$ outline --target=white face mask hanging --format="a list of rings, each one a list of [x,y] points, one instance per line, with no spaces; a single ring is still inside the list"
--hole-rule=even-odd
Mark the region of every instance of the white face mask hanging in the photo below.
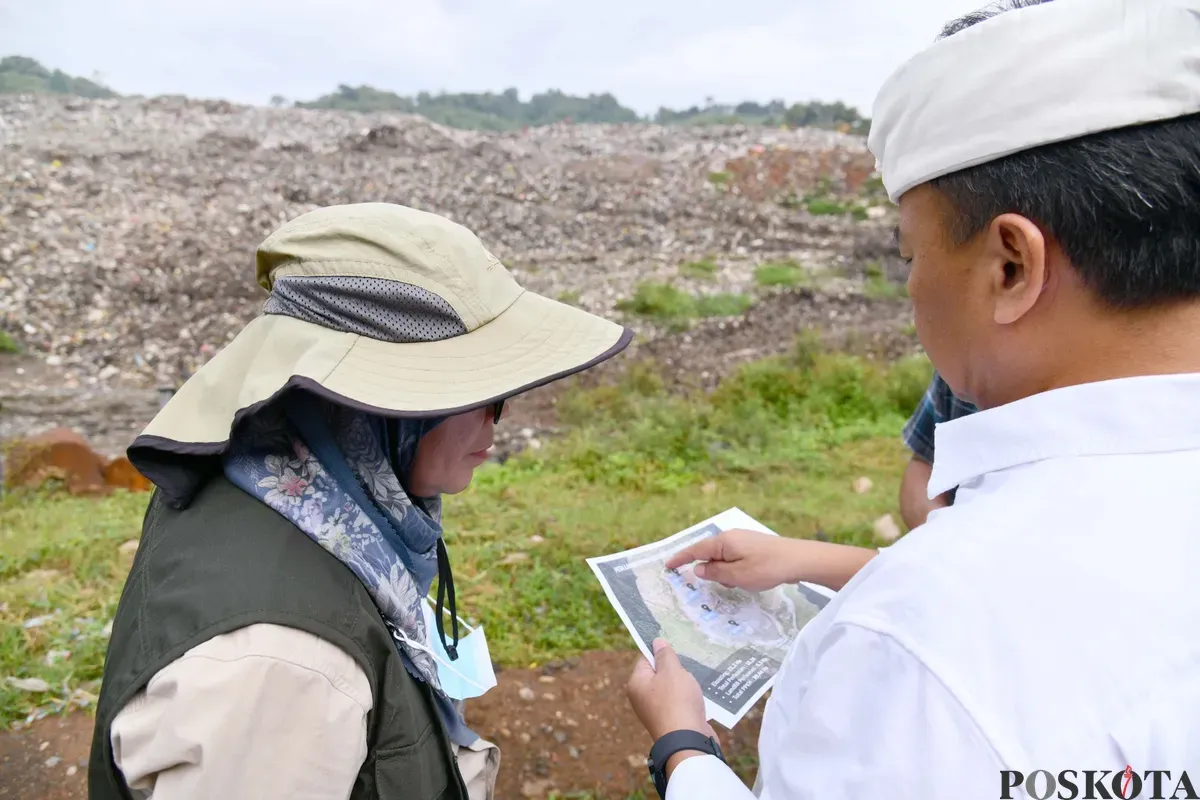
[[[430,635],[428,646],[413,642],[400,634],[409,645],[429,653],[436,662],[438,678],[444,692],[453,699],[464,700],[481,696],[497,684],[483,628],[472,628],[459,618],[459,622],[468,632],[465,637],[459,639],[457,647],[458,659],[451,660],[437,635]],[[435,611],[427,597],[421,604],[427,631],[436,632]]]

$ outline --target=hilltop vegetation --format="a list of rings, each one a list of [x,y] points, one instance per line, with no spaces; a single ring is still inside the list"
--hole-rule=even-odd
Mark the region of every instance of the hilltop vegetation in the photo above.
[[[0,59],[0,94],[34,93],[71,95],[92,98],[105,98],[117,96],[114,92],[99,83],[83,78],[71,76],[57,69],[51,71],[33,59],[21,56],[10,56]]]
[[[582,97],[568,95],[556,89],[534,95],[527,102],[520,99],[517,89],[511,88],[501,93],[420,93],[415,97],[407,97],[365,85],[356,87],[341,84],[335,92],[306,103],[296,103],[297,107],[335,109],[354,111],[395,111],[418,114],[438,123],[454,127],[481,130],[505,130],[549,124],[569,120],[580,123],[624,123],[640,121],[636,112],[621,105],[613,95],[607,93]]]
[[[840,129],[849,132],[865,134],[870,123],[857,110],[840,102],[829,103],[818,101],[788,104],[782,100],[774,100],[766,104],[750,101],[734,104],[718,104],[710,98],[705,105],[679,110],[662,107],[651,117],[642,117],[608,93],[580,97],[553,90],[533,95],[528,101],[521,100],[517,89],[510,88],[501,93],[420,93],[413,98],[365,85],[355,87],[342,84],[336,91],[309,102],[296,102],[296,107],[346,110],[360,112],[393,111],[418,114],[440,124],[479,130],[509,130],[568,121],[579,123],[613,123],[654,122],[667,125],[739,124]],[[277,95],[272,104],[281,105],[287,101]]]
[[[858,110],[839,101],[831,103],[816,101],[788,104],[782,100],[774,100],[766,104],[750,101],[734,104],[718,104],[710,99],[704,107],[696,106],[678,111],[661,107],[654,117],[654,121],[661,124],[758,124],[771,126],[786,125],[790,127],[812,127],[843,130],[850,133],[866,134],[871,120],[860,115]]]
[[[620,103],[611,93],[576,96],[554,89],[532,95],[528,100],[522,100],[516,88],[495,92],[438,93],[422,92],[410,97],[367,85],[341,85],[334,91],[310,101],[291,102],[279,94],[271,98],[270,105],[358,112],[395,112],[415,114],[449,127],[485,131],[505,131],[569,121],[577,123],[624,123],[653,122],[666,125],[737,124],[835,129],[865,135],[870,121],[845,103],[814,101],[789,104],[779,99],[764,104],[753,100],[730,105],[707,99],[705,105],[677,110],[663,107],[647,118]],[[0,60],[0,94],[56,94],[98,98],[120,97],[117,93],[97,82],[47,68],[32,58],[11,55]]]

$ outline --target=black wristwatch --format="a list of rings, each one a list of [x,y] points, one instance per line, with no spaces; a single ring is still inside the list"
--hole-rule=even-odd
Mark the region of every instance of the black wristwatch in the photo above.
[[[725,762],[724,756],[716,739],[693,730],[676,730],[662,736],[652,746],[647,761],[647,765],[659,796],[665,800],[667,785],[667,778],[665,772],[666,763],[671,756],[678,752],[686,750],[694,750],[715,756]]]

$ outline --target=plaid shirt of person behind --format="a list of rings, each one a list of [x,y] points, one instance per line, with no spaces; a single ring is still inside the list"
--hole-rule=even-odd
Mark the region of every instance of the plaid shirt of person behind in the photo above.
[[[934,429],[937,424],[975,413],[978,409],[972,404],[956,397],[939,374],[935,372],[919,404],[905,425],[902,434],[905,443],[916,457],[930,464],[934,462]]]

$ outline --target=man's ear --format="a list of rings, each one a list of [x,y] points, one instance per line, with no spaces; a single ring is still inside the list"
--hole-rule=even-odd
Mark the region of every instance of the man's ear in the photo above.
[[[1047,244],[1044,236],[1035,223],[1023,216],[1009,213],[994,218],[987,231],[984,249],[984,258],[995,323],[1005,325],[1015,323],[1033,308],[1049,279],[1047,264]]]

